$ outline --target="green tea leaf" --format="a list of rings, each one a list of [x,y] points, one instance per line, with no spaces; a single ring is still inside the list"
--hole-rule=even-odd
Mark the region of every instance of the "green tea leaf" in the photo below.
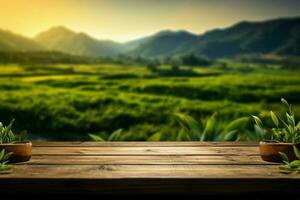
[[[120,137],[123,130],[124,129],[118,129],[115,131],[109,136],[108,141],[115,141],[119,140]]]
[[[5,149],[2,149],[0,152],[0,161],[1,163],[5,154]]]
[[[279,125],[279,121],[276,115],[273,111],[270,111],[272,120],[276,127],[280,126]]]
[[[263,127],[263,124],[259,117],[252,115],[253,118],[255,122],[259,127]]]
[[[10,169],[11,169],[11,165],[4,164],[0,163],[0,173],[1,173]]]
[[[147,139],[147,141],[160,141],[161,139],[162,134],[159,132],[152,135],[152,136]]]
[[[283,98],[281,98],[281,102],[289,108],[289,103]]]
[[[235,141],[237,139],[238,133],[237,135],[238,131],[239,130],[233,130],[229,132],[225,135],[225,136],[224,140],[227,141]]]
[[[249,117],[243,117],[236,119],[231,122],[226,126],[225,131],[225,132],[229,132],[235,130],[241,130],[245,128],[246,128],[247,125],[249,121]]]
[[[6,133],[9,133],[15,120],[16,119],[12,119],[10,122],[10,123],[6,128]]]
[[[293,146],[293,148],[294,152],[298,159],[300,159],[300,152],[296,146]]]
[[[217,125],[217,121],[214,113],[207,121],[205,127],[205,128],[201,137],[201,141],[210,141],[214,140],[215,128],[217,127],[216,123]]]
[[[5,162],[8,161],[8,160],[11,156],[13,153],[14,152],[8,152],[10,153],[6,153],[3,158],[4,163]]]
[[[204,130],[202,133],[202,127],[195,119],[190,116],[184,114],[178,113],[175,114],[176,119],[180,125],[183,130],[188,134],[190,138],[199,139],[202,137]]]
[[[290,161],[289,166],[292,168],[296,168],[300,166],[300,160],[295,160],[291,162]]]
[[[279,152],[280,155],[284,161],[289,162],[289,158],[288,157],[285,153],[281,152]]]
[[[183,129],[181,129],[178,133],[176,139],[176,141],[191,141],[191,137],[190,136],[188,133],[189,132],[187,132]]]
[[[288,165],[281,165],[280,164],[279,169],[283,170],[292,171],[292,168]]]
[[[263,129],[257,125],[255,123],[254,127],[255,133],[258,137],[258,138],[263,139],[265,137],[265,133]]]
[[[90,138],[94,141],[96,141],[100,142],[105,141],[101,136],[94,134],[88,134]]]

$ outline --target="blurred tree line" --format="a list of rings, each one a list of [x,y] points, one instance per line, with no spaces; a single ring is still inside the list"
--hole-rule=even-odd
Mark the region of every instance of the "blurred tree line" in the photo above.
[[[125,65],[141,65],[149,67],[151,70],[161,65],[171,65],[174,69],[181,65],[190,66],[207,66],[212,65],[213,61],[191,54],[173,57],[152,58],[138,57],[133,57],[126,55],[120,55],[116,57],[88,57],[84,56],[72,55],[60,52],[52,51],[42,52],[36,51],[38,52],[0,52],[0,63],[5,64],[11,63],[22,64],[88,64],[109,63]]]

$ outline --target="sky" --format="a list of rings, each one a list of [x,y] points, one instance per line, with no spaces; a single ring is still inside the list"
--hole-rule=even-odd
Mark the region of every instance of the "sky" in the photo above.
[[[31,37],[54,26],[65,26],[77,32],[84,32],[98,39],[109,39],[122,42],[153,34],[161,30],[185,30],[199,34],[212,29],[226,27],[245,20],[250,21],[260,21],[274,18],[300,16],[300,0],[0,0],[0,29],[6,29],[27,36]]]

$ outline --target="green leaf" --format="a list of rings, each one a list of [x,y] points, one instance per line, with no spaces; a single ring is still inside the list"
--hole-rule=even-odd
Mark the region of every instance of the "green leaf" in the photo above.
[[[8,161],[8,160],[13,153],[14,152],[8,152],[10,153],[6,153],[3,158],[4,163],[5,162]]]
[[[287,121],[289,125],[295,126],[295,122],[292,116],[290,116],[287,112],[286,115]]]
[[[290,105],[289,104],[284,98],[281,98],[281,102],[289,108]]]
[[[226,134],[224,138],[225,141],[233,141],[237,139],[238,134],[238,130],[233,130],[227,133]]]
[[[255,133],[258,137],[257,138],[263,139],[265,137],[265,133],[263,129],[257,125],[255,123],[254,128]]]
[[[0,164],[3,160],[3,158],[5,154],[5,149],[2,149],[0,152]]]
[[[263,126],[263,124],[259,117],[252,115],[253,118],[255,122],[258,126],[262,128]]]
[[[235,130],[240,130],[245,129],[249,121],[249,117],[243,117],[236,119],[231,122],[226,126],[225,131],[225,132],[229,132]]]
[[[96,141],[100,142],[105,141],[101,136],[94,134],[88,134],[90,138],[94,141]]]
[[[124,129],[118,129],[115,131],[109,136],[108,141],[116,141],[120,139],[121,134],[123,130]]]
[[[279,121],[276,115],[273,111],[270,111],[272,120],[276,127],[280,126],[279,125]]]
[[[175,115],[176,119],[180,125],[185,131],[189,136],[190,138],[199,139],[201,138],[203,134],[201,125],[193,118],[191,116],[179,113],[176,113]]]
[[[11,129],[12,127],[15,120],[16,119],[12,119],[10,122],[10,123],[6,128],[7,134]]]
[[[289,162],[289,158],[288,157],[285,153],[281,152],[279,152],[280,155],[284,161]]]
[[[289,174],[293,172],[293,169],[288,165],[280,165],[279,168],[283,174],[284,173]]]
[[[0,173],[1,173],[10,169],[11,169],[11,165],[4,164],[0,164]]]
[[[188,132],[183,129],[181,129],[178,133],[176,139],[176,141],[192,141],[192,140]]]
[[[298,159],[300,159],[300,152],[296,146],[293,146],[293,148],[294,152]]]
[[[187,134],[189,134],[190,130],[188,123],[186,121],[186,116],[182,114],[177,113],[179,114],[175,114],[176,119],[180,126],[183,131]]]
[[[295,160],[291,162],[290,161],[289,166],[292,168],[296,168],[300,166],[300,160]]]
[[[0,143],[7,143],[11,142],[15,140],[15,136],[11,130],[12,126],[14,122],[14,119],[12,119],[10,123],[7,127],[2,126],[2,128],[0,134]]]
[[[217,121],[215,117],[215,114],[213,114],[207,121],[205,127],[205,128],[201,137],[201,141],[213,141],[214,139],[215,129],[217,126]]]
[[[152,136],[147,139],[147,141],[160,141],[161,139],[162,134],[159,132],[152,135]]]

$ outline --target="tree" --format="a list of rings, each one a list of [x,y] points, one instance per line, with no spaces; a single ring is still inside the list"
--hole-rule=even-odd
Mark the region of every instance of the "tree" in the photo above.
[[[192,66],[207,66],[211,64],[212,62],[209,60],[208,59],[199,57],[193,54],[188,54],[186,55],[185,55],[181,57],[181,61],[183,65]]]

